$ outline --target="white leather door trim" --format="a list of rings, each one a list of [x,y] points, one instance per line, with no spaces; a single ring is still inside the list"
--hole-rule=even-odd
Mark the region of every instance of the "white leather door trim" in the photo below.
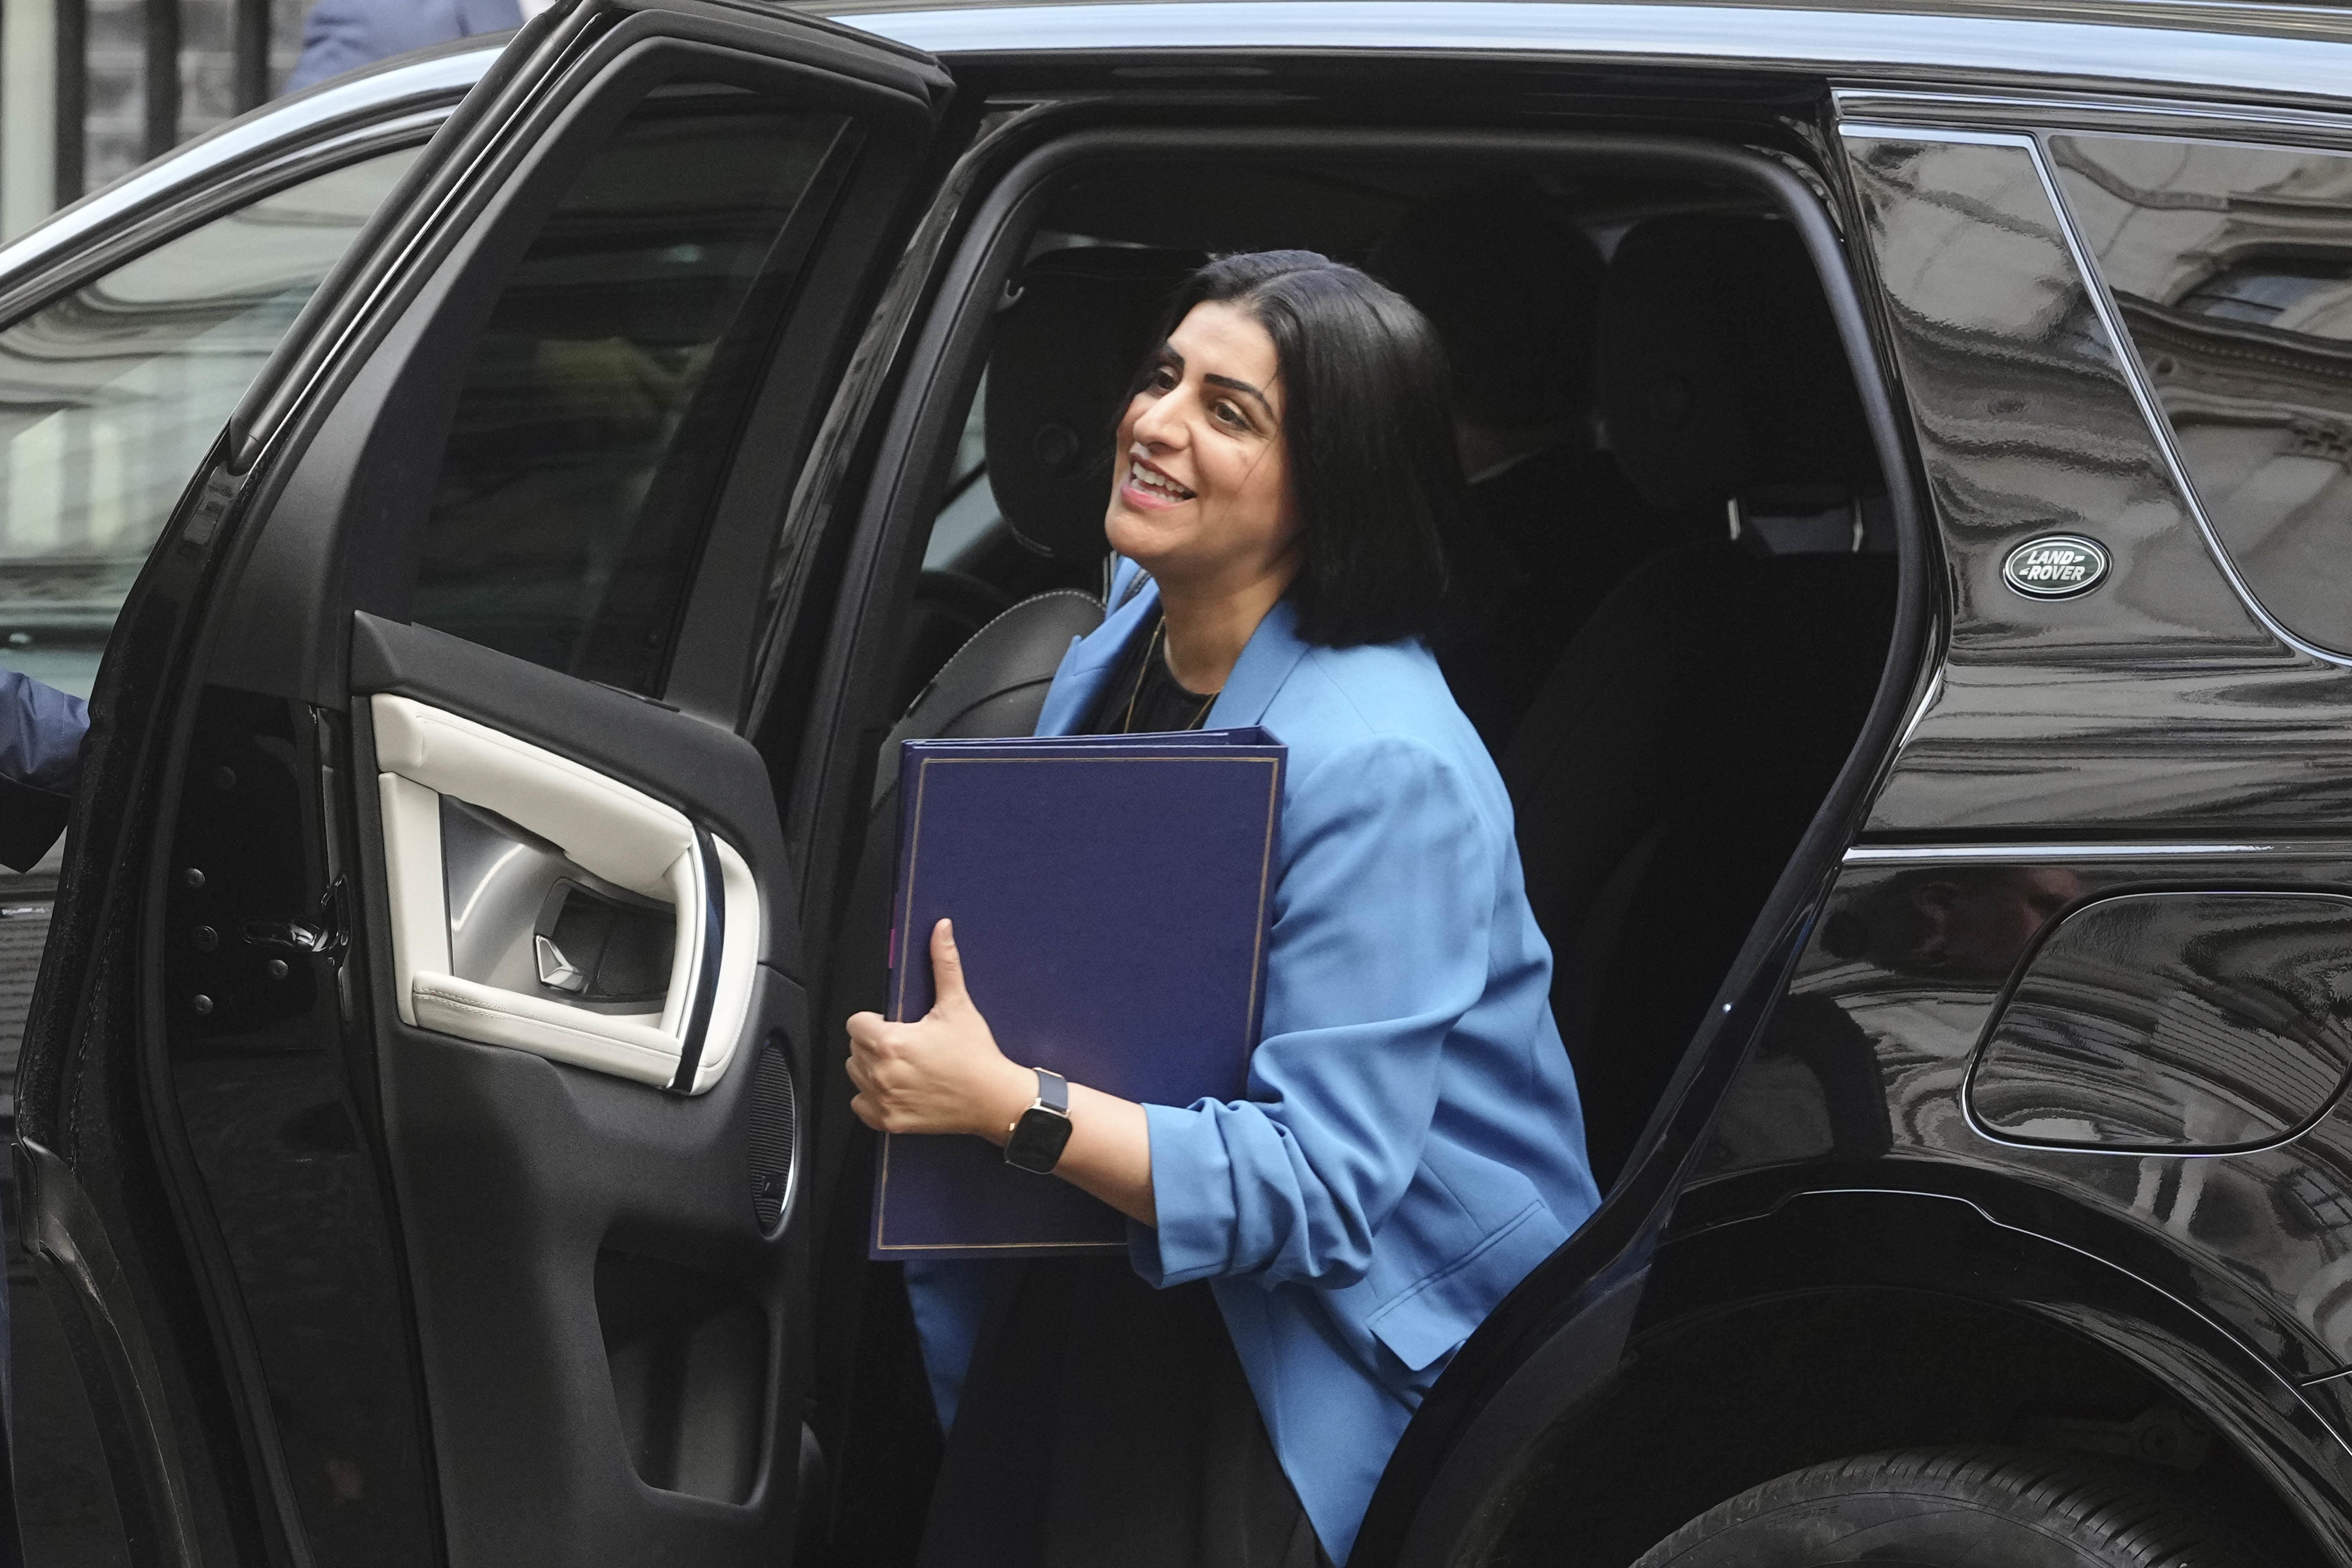
[[[748,1015],[761,933],[760,895],[748,866],[735,847],[712,836],[724,931],[708,1019],[690,1084],[675,1082],[686,1052],[696,981],[704,973],[706,875],[695,826],[679,811],[588,767],[467,719],[400,697],[379,693],[369,700],[377,751],[398,1006],[404,1022],[483,1043],[508,1047],[632,1079],[699,1094],[718,1082],[732,1059]],[[600,878],[669,904],[679,913],[669,985],[659,1014],[614,1015],[571,1005],[555,994],[530,995],[452,975],[439,813],[443,794],[492,812],[560,847],[573,862]]]

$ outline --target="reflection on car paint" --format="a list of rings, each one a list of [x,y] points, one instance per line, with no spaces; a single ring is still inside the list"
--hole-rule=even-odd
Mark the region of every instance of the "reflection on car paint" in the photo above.
[[[1705,1180],[1792,1163],[1914,1163],[2020,1179],[2127,1222],[2154,1242],[2142,1260],[2160,1274],[2178,1269],[2161,1258],[2186,1255],[2202,1267],[2198,1278],[2173,1281],[2298,1378],[2323,1375],[2352,1360],[2352,1109],[2340,1100],[2300,1139],[2252,1152],[2208,1156],[2075,1152],[1996,1142],[1971,1124],[1961,1098],[1967,1072],[2012,970],[2054,910],[2053,897],[2095,898],[2143,886],[2263,881],[2333,889],[2352,886],[2352,846],[2332,858],[2271,858],[2254,873],[2241,860],[2130,859],[2063,867],[2017,862],[1961,868],[1851,868],[1843,875],[1770,1029],[1732,1088],[1704,1164]],[[2071,1100],[2114,1089],[2105,1075],[2050,1089]],[[2185,1123],[2197,1110],[2185,1098],[2169,1112]]]
[[[1848,132],[1850,164],[1946,549],[1952,623],[1940,688],[1906,738],[1870,812],[1870,832],[1916,838],[1965,830],[2063,830],[2065,823],[2099,822],[2102,832],[2265,834],[2352,816],[2352,771],[2339,765],[2352,717],[2352,674],[2279,643],[2235,595],[2183,502],[2069,249],[2029,142],[1937,142],[1934,133]],[[2109,548],[2114,567],[2100,592],[2066,600],[2030,600],[2002,585],[2001,564],[2017,544],[2048,531],[2092,536]]]
[[[1979,1125],[2000,1139],[2054,1147],[2222,1151],[2284,1141],[2302,1131],[2334,1100],[2352,1067],[2352,899],[2321,893],[2133,892],[2084,905],[2047,931],[1990,1025],[1967,1083],[1968,1110]]]
[[[2308,151],[2074,134],[2052,138],[2049,151],[2077,228],[2115,298],[2210,521],[2263,606],[2297,635],[2336,652],[2352,652],[2352,601],[2341,590],[2352,560],[2352,159]]]

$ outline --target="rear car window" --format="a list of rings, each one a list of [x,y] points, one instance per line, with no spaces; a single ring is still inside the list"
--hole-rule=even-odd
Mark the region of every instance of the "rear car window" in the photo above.
[[[247,386],[317,287],[417,153],[409,147],[342,166],[236,208],[84,282],[0,331],[0,663],[86,697],[121,602],[172,510]]]
[[[2352,158],[2309,151],[2124,136],[2069,135],[2051,139],[2052,158],[2079,232],[2110,288],[2200,504],[2250,591],[2279,623],[2315,646],[2352,655]]]

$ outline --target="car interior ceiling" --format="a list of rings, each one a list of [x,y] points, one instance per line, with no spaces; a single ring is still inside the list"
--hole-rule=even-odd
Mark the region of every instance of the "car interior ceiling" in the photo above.
[[[1068,640],[1099,625],[1115,416],[1175,284],[1210,254],[1307,247],[1381,271],[1398,235],[1465,189],[1522,204],[1507,232],[1565,231],[1557,264],[1582,269],[1591,331],[1559,345],[1588,408],[1544,464],[1531,458],[1476,486],[1473,535],[1448,542],[1456,606],[1432,642],[1511,789],[1529,900],[1555,951],[1554,1009],[1580,1079],[1595,1173],[1605,1190],[1624,1164],[1732,962],[1859,733],[1886,659],[1897,591],[1886,489],[1819,279],[1794,230],[1752,194],[1692,183],[1547,172],[1500,186],[1476,168],[1209,164],[1100,170],[1067,184],[1048,205],[995,310],[986,363],[898,644],[896,724],[885,746],[834,977],[836,1016],[879,1000],[892,868],[896,742],[911,737],[1028,734]],[[835,1547],[895,1561],[887,1535],[920,1523],[922,1492],[904,1493],[937,1444],[902,1293],[856,1292],[857,1406],[837,1439]],[[827,1259],[864,1269],[865,1161],[848,1157],[827,1217]],[[819,1114],[836,1127],[847,1122],[845,1078]],[[876,1493],[871,1466],[885,1451],[898,1478]]]

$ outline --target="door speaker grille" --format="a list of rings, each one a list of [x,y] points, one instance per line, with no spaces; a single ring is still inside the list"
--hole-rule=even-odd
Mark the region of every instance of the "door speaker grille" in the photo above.
[[[782,1230],[793,1194],[797,1123],[796,1100],[788,1054],[782,1039],[771,1037],[759,1050],[747,1142],[752,1204],[761,1235],[772,1237]]]

